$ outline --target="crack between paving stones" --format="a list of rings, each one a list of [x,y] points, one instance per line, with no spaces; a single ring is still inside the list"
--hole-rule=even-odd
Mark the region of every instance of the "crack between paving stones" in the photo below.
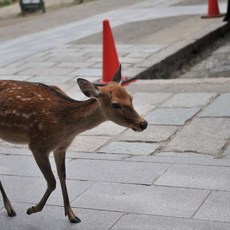
[[[173,165],[174,164],[170,164],[165,170],[152,181],[152,185],[157,186],[156,184],[155,184],[160,177],[164,175],[163,174],[167,173],[167,172]]]
[[[191,153],[199,155],[204,155],[205,157],[205,155],[209,156],[213,156],[213,154],[206,153],[202,152],[199,152],[195,150],[189,150],[191,149],[180,151],[182,150],[171,149],[173,150],[165,151],[161,151],[160,153],[168,152],[183,153],[181,154],[186,153]]]
[[[121,219],[129,214],[130,213],[125,213],[121,212],[119,213],[123,213],[120,218],[117,218],[119,219],[115,221],[111,226],[110,228],[109,226],[109,230],[111,230]]]
[[[221,95],[218,93],[216,93],[216,95],[210,98],[209,102],[204,106],[200,107],[200,111],[196,114],[198,118],[206,118],[202,116],[203,117],[199,117],[199,113],[200,114],[210,105]],[[207,117],[211,118],[208,116],[207,116]]]
[[[196,214],[200,209],[202,206],[206,201],[211,194],[212,193],[212,189],[211,192],[210,190],[206,197],[203,201],[203,203],[202,201],[200,205],[191,217],[192,220]]]
[[[129,154],[115,153],[99,152],[94,152],[96,153],[92,153],[92,154],[99,155],[97,156],[102,155],[106,156],[110,155],[119,156],[122,158],[118,159],[112,159],[100,158],[96,158],[92,157],[92,158],[82,156],[78,157],[80,156],[72,157],[68,157],[68,159],[71,159],[67,164],[71,161],[76,160],[93,160],[98,161],[96,160],[101,161],[101,160],[106,161],[123,161],[130,158],[130,157],[134,156],[134,155]],[[91,154],[91,153],[87,152],[79,152],[83,154],[85,153],[88,154]],[[139,156],[143,156],[141,155],[139,155]],[[136,156],[137,156],[136,154],[135,157]]]
[[[139,163],[154,164],[167,164],[165,165],[169,164],[172,165],[170,164],[177,165],[186,165],[191,166],[189,165],[204,166],[204,167],[207,166],[213,167],[229,168],[230,166],[230,165],[225,165],[211,164],[207,165],[198,163],[193,163],[195,162],[190,163],[178,162],[180,163],[176,162],[171,163],[173,162],[168,163],[170,162],[154,161],[150,162],[150,161],[141,160],[137,160],[135,161],[130,161],[133,162],[137,162],[135,163],[141,162]],[[165,156],[158,156],[161,158],[165,158]]]
[[[25,175],[21,175],[9,174],[5,174],[1,173],[0,175],[2,176],[15,177],[20,177],[29,178],[33,178],[42,179],[43,178],[44,180],[44,177],[41,173],[41,176],[37,176]]]
[[[186,186],[180,187],[182,186],[175,185],[169,186],[171,185],[164,185],[158,184],[160,185],[154,184],[150,186],[160,187],[171,188],[185,189],[196,190],[202,191],[217,192],[215,191],[222,192],[228,192],[229,194],[229,190],[219,189],[220,190],[215,189],[203,188],[198,188],[196,187],[194,188]]]
[[[97,183],[97,182],[94,181],[93,183],[93,180],[91,185],[89,185],[89,187],[82,191],[77,197],[73,199],[70,203],[72,203],[83,194],[89,190],[93,185]],[[88,180],[87,180],[87,182],[92,182]],[[75,181],[76,181],[76,180],[75,179]]]
[[[101,146],[96,149],[95,148],[95,152],[100,152],[100,150],[101,150],[105,147],[106,147],[110,144],[115,141],[115,142],[119,140],[115,139],[117,138],[117,136],[121,135],[128,130],[128,128],[126,129],[119,134],[114,136],[111,136],[112,138],[108,140],[105,144]],[[113,154],[112,152],[111,154]]]

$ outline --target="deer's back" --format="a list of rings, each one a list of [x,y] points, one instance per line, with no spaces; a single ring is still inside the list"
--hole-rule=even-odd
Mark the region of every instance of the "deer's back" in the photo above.
[[[50,87],[42,84],[17,81],[0,81],[0,138],[10,142],[30,143],[32,139],[41,138],[41,136],[48,137],[56,134],[58,130],[63,130],[60,126],[60,119],[63,119],[62,110],[68,100],[71,101],[72,99],[62,93],[62,91],[57,88]]]

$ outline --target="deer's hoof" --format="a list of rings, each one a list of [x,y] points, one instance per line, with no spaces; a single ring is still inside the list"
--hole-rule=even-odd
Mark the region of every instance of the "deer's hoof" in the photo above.
[[[35,211],[34,212],[35,207],[32,207],[27,210],[27,214],[30,215],[34,213]]]
[[[7,212],[8,216],[12,217],[16,216],[16,213],[14,209],[13,208],[9,210],[7,210]]]
[[[8,216],[12,217],[16,216],[16,213],[13,207],[8,199],[4,202],[4,206],[7,212]]]
[[[72,223],[80,223],[82,221],[77,217],[76,216],[70,219],[71,224]]]

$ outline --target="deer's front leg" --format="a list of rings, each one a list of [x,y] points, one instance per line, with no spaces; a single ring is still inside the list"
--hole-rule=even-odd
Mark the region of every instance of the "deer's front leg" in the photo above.
[[[43,208],[46,202],[53,190],[55,190],[56,186],[56,181],[52,171],[51,166],[49,161],[49,157],[47,153],[42,153],[39,151],[38,151],[32,147],[30,146],[37,164],[39,167],[47,182],[47,189],[45,193],[42,198],[37,205],[32,207],[28,209],[27,214],[31,214],[42,211]]]
[[[71,207],[70,204],[69,198],[66,185],[66,175],[65,162],[66,148],[59,148],[54,151],[54,156],[57,168],[57,170],[60,181],[63,197],[65,213],[68,217],[70,222],[73,223],[78,223],[82,221],[76,216]]]
[[[4,203],[4,206],[7,212],[8,216],[12,217],[16,216],[16,213],[12,205],[11,204],[11,203],[6,194],[2,184],[0,180],[0,191],[1,191]]]

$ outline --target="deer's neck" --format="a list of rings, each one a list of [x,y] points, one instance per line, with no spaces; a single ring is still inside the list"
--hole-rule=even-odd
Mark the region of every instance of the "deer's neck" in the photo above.
[[[104,115],[101,109],[100,103],[96,100],[94,99],[90,99],[86,101],[77,102],[71,106],[67,108],[65,113],[65,118],[64,118],[67,124],[70,129],[73,129],[72,132],[76,132],[76,134],[80,133],[93,128],[97,126],[103,122],[107,120]]]

